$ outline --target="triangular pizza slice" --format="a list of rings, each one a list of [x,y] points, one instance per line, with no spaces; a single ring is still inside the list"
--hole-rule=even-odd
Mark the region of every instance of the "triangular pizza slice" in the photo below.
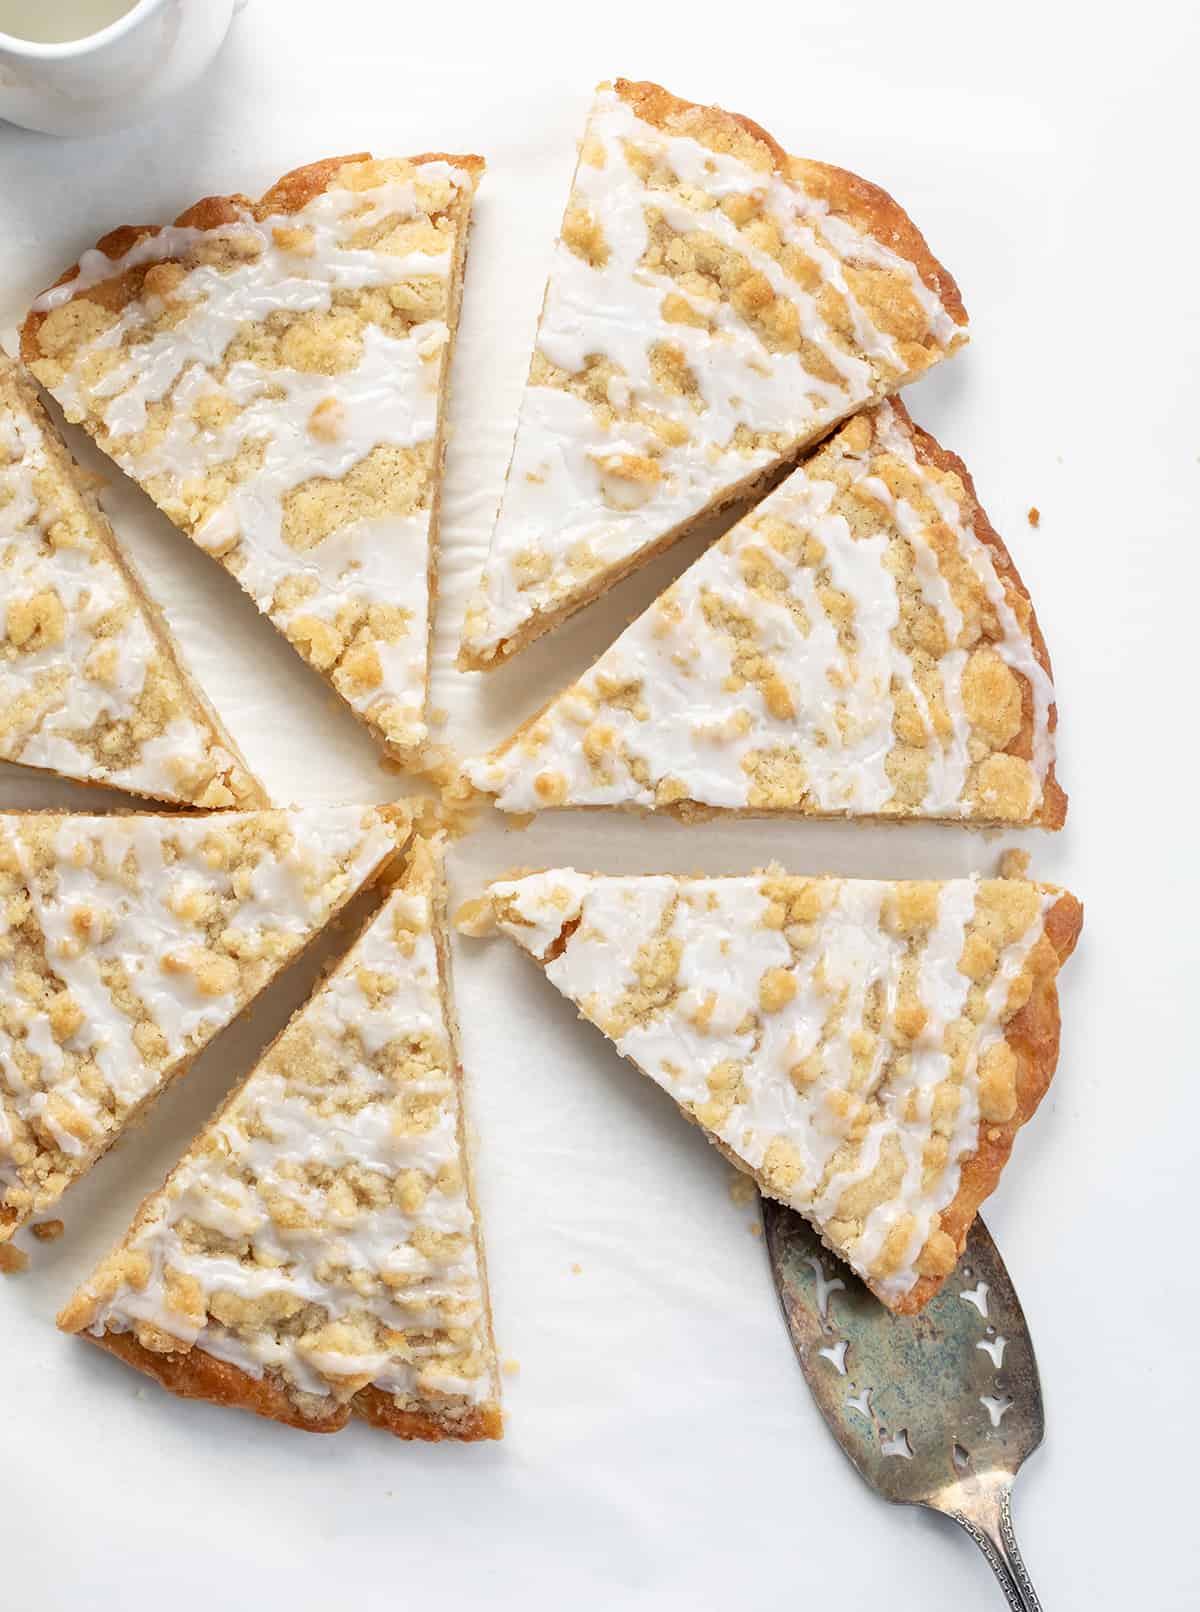
[[[914,424],[895,400],[859,414],[700,558],[574,683],[491,754],[468,763],[465,774],[505,810],[524,813],[549,806],[611,806],[694,815],[715,811],[1062,826],[1067,803],[1054,766],[1055,700],[1047,651],[1027,591],[978,501],[966,467]]]
[[[0,814],[0,1242],[35,1214],[49,1209],[213,1038],[318,934],[354,893],[376,876],[408,835],[409,808],[354,805],[211,815],[124,815]]]
[[[1030,1119],[1049,1086],[1060,1046],[1056,975],[1078,939],[1083,909],[1063,890],[1017,878],[900,882],[798,877],[773,871],[742,877],[608,877],[557,869],[492,884],[484,906],[459,918],[474,933],[493,922],[542,964],[548,979],[638,1067],[675,1099],[687,1117],[766,1193],[804,1214],[890,1309],[918,1311],[954,1268],[979,1205],[996,1185],[1018,1129]]]
[[[236,1405],[311,1431],[334,1431],[355,1413],[403,1438],[501,1437],[499,1390],[482,1251],[469,1173],[444,921],[440,847],[418,840],[403,879],[354,945],[206,1127],[159,1191],[144,1201],[127,1236],[76,1294],[59,1319],[65,1330],[82,1333],[184,1396]]]
[[[391,752],[413,760],[427,738],[428,653],[449,362],[459,311],[470,205],[483,159],[432,155],[410,159],[333,158],[290,173],[255,203],[241,195],[203,199],[166,228],[122,226],[108,235],[36,302],[21,331],[24,361],[62,406],[195,542],[232,572],[261,609]]]
[[[266,806],[269,801],[185,665],[161,615],[117,541],[99,505],[17,365],[0,354],[0,758],[91,784],[107,785],[175,804],[219,808]]]
[[[460,660],[464,667],[486,669],[522,649],[716,510],[759,492],[774,472],[846,416],[892,392],[964,343],[966,318],[957,288],[902,209],[879,188],[839,168],[788,156],[771,136],[745,118],[681,100],[654,84],[621,81],[600,87],[587,127],[546,291],[503,499],[479,589],[467,612]]]

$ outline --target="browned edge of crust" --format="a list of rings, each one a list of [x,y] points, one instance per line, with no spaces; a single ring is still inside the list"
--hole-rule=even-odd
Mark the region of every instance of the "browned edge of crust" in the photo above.
[[[150,593],[132,557],[124,551],[100,502],[48,415],[30,378],[16,362],[0,351],[0,395],[10,389],[18,405],[26,410],[43,436],[45,448],[56,469],[81,502],[106,552],[125,580],[139,604],[157,648],[178,679],[185,698],[194,706],[192,715],[205,721],[241,769],[251,787],[232,809],[269,809],[272,803],[265,787],[250,768],[223,720],[183,660],[159,603]],[[73,782],[115,788],[139,796],[141,792],[111,777],[79,779],[72,777]],[[194,804],[181,795],[148,795],[144,797],[187,807]],[[38,768],[57,776],[67,777],[53,768]],[[19,758],[12,758],[13,764],[29,766]]]
[[[354,1414],[401,1439],[476,1441],[502,1438],[503,1422],[498,1403],[479,1406],[460,1419],[444,1422],[425,1412],[399,1409],[391,1396],[372,1386],[359,1391],[349,1403],[332,1403],[319,1414],[304,1415],[277,1381],[266,1375],[258,1379],[192,1345],[164,1353],[147,1349],[130,1333],[93,1333],[70,1315],[80,1288],[56,1318],[59,1329],[85,1338],[150,1377],[179,1398],[205,1400],[229,1408],[241,1409],[302,1431],[328,1433],[340,1431]],[[364,919],[347,945],[326,964],[308,996],[282,1026],[248,1072],[223,1099],[161,1185],[147,1194],[137,1209],[126,1234],[107,1257],[111,1257],[152,1213],[155,1202],[192,1154],[196,1141],[221,1119],[294,1022],[305,1012],[316,994],[353,949],[378,914],[379,903]],[[404,871],[414,866],[422,841],[412,844]],[[383,865],[374,882],[381,883],[393,859]]]
[[[78,1334],[156,1381],[179,1398],[206,1400],[223,1406],[249,1410],[262,1417],[312,1432],[337,1432],[349,1420],[350,1407],[343,1405],[321,1419],[302,1418],[281,1388],[267,1378],[255,1379],[236,1367],[194,1348],[186,1353],[157,1353],[146,1349],[131,1333],[106,1333],[99,1335],[86,1331]]]
[[[1065,821],[1068,798],[1056,780],[1054,759],[1049,764],[1038,811],[1026,822],[981,817],[915,818],[913,814],[858,814],[846,812],[815,813],[794,809],[768,810],[713,807],[686,799],[663,806],[546,807],[541,810],[626,810],[645,815],[668,815],[687,822],[737,816],[892,822],[941,822],[960,827],[1017,829],[1029,825],[1057,831]],[[915,423],[899,397],[894,396],[864,412],[873,421],[877,407],[890,406],[911,438],[918,461],[958,476],[963,484],[974,534],[988,549],[1001,584],[1021,595],[1030,607],[1029,632],[1036,659],[1052,682],[1051,662],[1032,600],[1002,539],[991,524],[978,499],[973,479],[963,461]],[[612,647],[610,643],[570,685],[556,691],[486,756],[489,761],[506,755],[574,684],[582,681]],[[1017,673],[1022,688],[1022,722],[1020,732],[1006,750],[1030,759],[1034,719],[1032,691],[1027,680]],[[803,454],[798,470],[832,441],[828,435]],[[1052,736],[1057,726],[1057,705],[1051,702],[1046,723]],[[676,539],[672,531],[650,550],[649,558]],[[591,601],[600,587],[582,596],[575,608]],[[511,654],[530,640],[513,636]],[[621,579],[604,574],[603,588]],[[533,637],[558,623],[551,619]]]
[[[952,1238],[959,1258],[982,1202],[994,1191],[1010,1155],[1017,1131],[1032,1118],[1048,1089],[1057,1064],[1060,1040],[1060,1017],[1056,975],[1076,947],[1083,923],[1083,905],[1070,893],[1063,891],[1045,917],[1044,937],[1053,952],[1035,972],[1033,990],[1027,1003],[1005,1026],[1005,1039],[1017,1057],[1015,1113],[1002,1125],[981,1120],[976,1151],[962,1163],[958,1193],[940,1215],[941,1230]],[[947,1276],[924,1275],[902,1299],[888,1305],[899,1314],[915,1314],[939,1291]]]
[[[382,859],[371,875],[360,885],[346,894],[331,911],[326,922],[315,929],[307,941],[251,995],[235,1015],[193,1054],[179,1061],[127,1114],[123,1123],[96,1153],[84,1156],[83,1168],[73,1175],[51,1204],[42,1204],[22,1212],[0,1205],[0,1243],[7,1241],[35,1215],[42,1215],[59,1202],[72,1185],[88,1173],[143,1120],[165,1090],[186,1076],[192,1065],[227,1027],[245,1014],[259,997],[310,949],[348,903],[360,892],[383,880],[412,835],[412,812],[404,800],[374,806],[390,824],[403,823],[403,833],[396,835],[394,846]],[[102,816],[183,817],[187,820],[210,816],[220,820],[232,814],[225,812],[168,813],[131,811],[96,814]],[[69,817],[86,815],[51,809],[33,813],[0,809],[0,819],[36,815]],[[146,1209],[153,1192],[140,1205],[134,1224]],[[284,811],[288,808],[267,807],[267,811]]]
[[[323,159],[290,171],[273,184],[256,203],[242,193],[201,198],[174,219],[175,226],[208,229],[234,222],[248,213],[260,222],[274,213],[297,212],[332,183],[340,169],[349,164],[373,160],[370,153],[363,152]],[[121,309],[138,294],[145,269],[136,268],[75,293],[113,310]],[[116,262],[142,238],[161,233],[162,225],[119,225],[96,242],[96,249]],[[20,327],[20,353],[26,365],[39,358],[37,333],[47,313],[31,309]],[[404,160],[416,164],[444,160],[469,173],[476,186],[487,164],[477,155],[456,156],[444,153],[425,153]],[[63,285],[79,272],[78,261],[64,270],[48,289]]]
[[[962,330],[969,322],[958,284],[947,268],[934,255],[921,231],[900,204],[883,188],[849,170],[822,162],[794,157],[790,158],[790,173],[804,184],[805,189],[828,199],[834,212],[848,217],[854,224],[913,265],[924,285],[937,296],[956,325]]]
[[[474,1442],[482,1440],[499,1440],[503,1438],[503,1416],[498,1404],[487,1404],[473,1408],[464,1418],[443,1422],[427,1413],[398,1409],[392,1397],[372,1385],[358,1392],[354,1400],[354,1411],[371,1425],[406,1440],[417,1439],[434,1442],[450,1439],[460,1442]]]
[[[995,1190],[1019,1129],[1032,1118],[1049,1087],[1058,1060],[1060,1031],[1057,974],[1074,950],[1082,928],[1083,907],[1076,897],[1066,891],[1058,891],[1058,898],[1044,919],[1044,937],[1053,953],[1036,972],[1029,1002],[1006,1024],[1004,1037],[1017,1056],[1016,1109],[1006,1123],[980,1122],[977,1150],[962,1163],[957,1194],[940,1214],[940,1228],[955,1242],[957,1262],[982,1202]],[[875,1292],[881,1303],[896,1313],[910,1315],[919,1312],[940,1289],[948,1275],[922,1276],[898,1301]],[[679,1103],[675,1106],[735,1168],[754,1179],[762,1194],[784,1202],[754,1170]],[[543,958],[526,952],[542,970],[559,954],[580,923],[578,917],[566,924]],[[653,1079],[635,1057],[617,1050],[618,1054],[649,1079]],[[580,1017],[599,1028],[579,1007]],[[677,876],[686,884],[699,876]],[[837,1258],[845,1262],[840,1250],[830,1248]],[[521,871],[504,877],[521,877]]]
[[[665,130],[702,112],[709,121],[749,136],[764,148],[774,170],[783,178],[802,183],[808,191],[829,202],[834,211],[849,218],[855,225],[913,264],[925,285],[938,296],[957,325],[964,326],[968,320],[957,283],[947,269],[934,257],[923,235],[897,201],[882,188],[852,172],[830,164],[791,156],[768,131],[745,115],[681,99],[654,82],[617,79],[612,88],[645,121]]]
[[[1001,585],[1024,598],[1029,607],[1028,630],[1036,659],[1052,684],[1053,680],[1050,658],[1033,602],[1002,537],[993,527],[980,502],[971,473],[958,455],[947,449],[913,421],[902,401],[896,396],[888,402],[911,437],[918,461],[957,476],[963,485],[976,538],[987,547]],[[1032,822],[1047,830],[1060,830],[1066,818],[1068,798],[1056,779],[1053,757],[1043,783],[1042,801]],[[1005,748],[1008,752],[1030,760],[1034,727],[1033,693],[1028,680],[1017,673],[1022,689],[1022,722],[1020,734]],[[1057,726],[1057,704],[1052,700],[1047,715],[1048,734],[1053,735]]]

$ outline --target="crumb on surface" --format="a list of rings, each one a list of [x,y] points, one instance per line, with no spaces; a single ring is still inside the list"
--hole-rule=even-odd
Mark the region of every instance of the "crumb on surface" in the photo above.
[[[465,900],[455,912],[453,922],[458,932],[473,938],[484,938],[496,931],[495,912],[491,899],[486,895]]]
[[[758,1220],[754,1220],[749,1227],[750,1234],[754,1237],[759,1238],[763,1237],[763,1229],[761,1224]]]
[[[582,1267],[580,1263],[574,1262],[571,1266],[571,1273],[577,1275],[582,1273]]]
[[[514,1377],[519,1375],[521,1369],[519,1360],[512,1358],[506,1358],[502,1364],[502,1370],[504,1375],[508,1377]]]
[[[757,1196],[756,1184],[751,1176],[742,1171],[735,1171],[731,1176],[728,1183],[728,1189],[730,1197],[735,1206],[742,1208],[749,1206]]]
[[[27,1269],[30,1263],[29,1256],[25,1251],[10,1243],[0,1245],[0,1274],[7,1275],[19,1274]]]
[[[31,1230],[34,1237],[43,1242],[53,1242],[62,1236],[65,1229],[62,1219],[51,1219],[32,1225]]]
[[[1028,851],[1014,847],[1003,851],[999,859],[999,877],[1009,879],[1021,879],[1027,876],[1031,859]]]
[[[1028,522],[1031,527],[1035,528],[1039,527],[1041,518],[1040,511],[1037,506],[1030,506],[1027,515]]]

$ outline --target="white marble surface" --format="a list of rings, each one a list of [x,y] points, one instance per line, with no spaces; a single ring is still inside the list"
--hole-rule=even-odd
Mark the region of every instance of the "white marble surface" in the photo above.
[[[852,167],[895,192],[960,281],[974,324],[974,345],[908,395],[915,418],[963,455],[1032,592],[1056,663],[1068,826],[1058,838],[1029,837],[1036,872],[1072,885],[1088,905],[1083,942],[1064,979],[1064,1053],[1053,1090],[988,1211],[1034,1327],[1047,1401],[1048,1441],[1023,1474],[1015,1508],[1027,1558],[1048,1608],[1186,1610],[1200,1602],[1200,1570],[1190,1549],[1190,1397],[1199,1315],[1188,1191],[1200,1166],[1193,1115],[1193,761],[1200,305],[1191,286],[1199,232],[1182,164],[1193,145],[1195,11],[1150,0],[1117,31],[1026,0],[995,9],[857,1],[815,15],[770,1],[737,13],[745,40],[670,8],[616,0],[600,13],[518,3],[415,14],[363,0],[250,0],[211,76],[154,126],[71,144],[0,127],[0,326],[7,338],[30,297],[114,223],[166,218],[205,192],[262,189],[288,167],[337,151],[476,150],[486,155],[453,385],[435,699],[460,750],[495,739],[596,653],[686,560],[681,548],[485,683],[450,669],[462,614],[501,486],[545,268],[592,82],[622,72],[748,112],[796,151]],[[0,1581],[12,1606],[204,1612],[213,1604],[317,1612],[333,1606],[764,1612],[807,1603],[936,1611],[1001,1604],[981,1559],[947,1524],[875,1501],[826,1436],[789,1351],[750,1212],[730,1201],[727,1168],[652,1086],[623,1065],[511,947],[463,942],[455,956],[500,1350],[521,1367],[506,1383],[510,1434],[499,1448],[406,1448],[362,1427],[326,1441],[169,1396],[52,1328],[53,1313],[304,990],[316,964],[295,971],[62,1206],[68,1232],[0,1291]],[[365,735],[223,574],[112,473],[104,500],[246,752],[279,799],[385,798],[397,789]],[[957,831],[751,824],[691,828],[596,815],[545,819],[521,835],[492,820],[453,854],[457,896],[516,863],[735,872],[777,857],[793,869],[931,875],[991,867],[1002,843]],[[32,806],[85,797],[11,768],[0,774],[0,803]]]

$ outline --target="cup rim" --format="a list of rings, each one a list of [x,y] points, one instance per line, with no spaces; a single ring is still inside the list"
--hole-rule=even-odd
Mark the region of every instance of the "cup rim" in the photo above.
[[[36,60],[53,60],[78,59],[119,39],[131,30],[136,24],[162,5],[164,0],[135,0],[130,9],[103,28],[78,39],[52,43],[30,41],[0,29],[0,48],[12,55],[17,55]]]

